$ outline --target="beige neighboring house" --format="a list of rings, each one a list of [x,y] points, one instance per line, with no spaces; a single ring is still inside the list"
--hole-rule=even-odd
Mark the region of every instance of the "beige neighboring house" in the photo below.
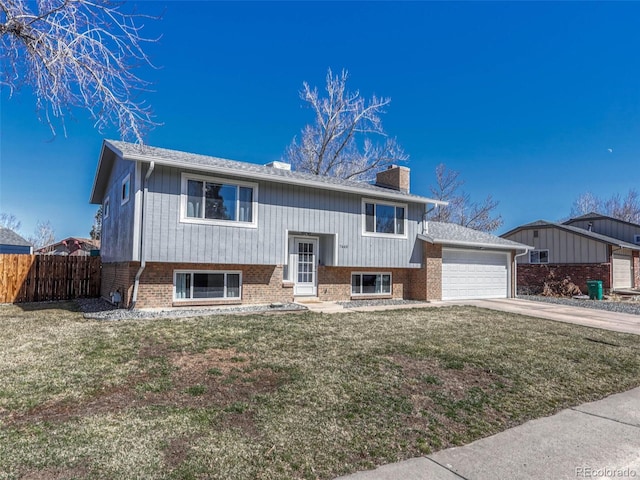
[[[534,293],[542,289],[545,279],[552,273],[558,278],[568,277],[586,293],[588,280],[602,280],[605,291],[640,289],[640,226],[601,215],[593,213],[562,223],[557,223],[541,220],[517,227],[501,236],[507,239],[536,247],[526,255],[518,258],[518,286],[527,288]]]
[[[89,256],[98,254],[100,247],[100,240],[95,240],[87,238],[69,237],[36,250],[35,253],[42,255],[80,256]]]

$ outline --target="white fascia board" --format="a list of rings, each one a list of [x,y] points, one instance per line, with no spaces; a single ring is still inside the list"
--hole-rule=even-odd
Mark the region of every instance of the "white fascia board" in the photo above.
[[[436,239],[430,236],[419,233],[418,238],[429,243],[438,244],[445,246],[449,245],[453,246],[468,247],[472,247],[484,249],[499,250],[521,250],[525,252],[536,249],[534,247],[525,245],[518,246],[514,245],[505,245],[489,243],[455,240],[446,240]]]
[[[116,149],[110,142],[104,141],[102,145],[101,150],[99,157],[99,160],[94,177],[92,188],[90,196],[90,204],[92,203],[97,204],[95,199],[94,199],[97,182],[98,178],[100,174],[100,170],[102,166],[102,162],[104,155],[105,147],[108,142],[110,149]],[[103,202],[100,200],[100,204]]]
[[[312,180],[283,177],[257,172],[240,172],[236,169],[225,167],[217,167],[202,165],[194,165],[190,163],[168,160],[160,157],[141,155],[128,155],[122,156],[119,150],[113,147],[115,152],[119,154],[124,160],[148,162],[153,161],[157,164],[178,167],[195,170],[214,172],[218,174],[262,180],[278,183],[295,184],[307,187],[313,187],[326,190],[354,193],[371,196],[377,198],[383,198],[412,203],[425,204],[448,205],[448,202],[416,196],[415,197],[398,194],[392,192],[378,191],[374,191],[369,189],[346,186],[335,184],[329,184],[322,182],[316,182]]]

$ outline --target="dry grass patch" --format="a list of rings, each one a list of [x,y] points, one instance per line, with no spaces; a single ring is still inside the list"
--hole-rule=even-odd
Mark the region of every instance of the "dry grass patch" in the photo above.
[[[192,319],[102,322],[84,320],[69,304],[59,303],[38,309],[0,308],[0,479],[29,478],[97,478],[220,479],[327,478],[471,441],[525,421],[640,385],[640,351],[637,337],[473,308],[458,307],[335,315],[295,314],[275,316],[215,316]]]

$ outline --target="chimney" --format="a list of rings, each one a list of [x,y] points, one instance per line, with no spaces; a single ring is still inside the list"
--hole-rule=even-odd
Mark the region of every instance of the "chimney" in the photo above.
[[[394,189],[405,193],[409,193],[410,185],[410,169],[406,167],[394,165],[390,165],[388,169],[377,173],[376,178],[376,185],[379,186]]]
[[[273,161],[266,164],[264,165],[267,167],[284,170],[290,171],[291,169],[291,164],[279,161]]]

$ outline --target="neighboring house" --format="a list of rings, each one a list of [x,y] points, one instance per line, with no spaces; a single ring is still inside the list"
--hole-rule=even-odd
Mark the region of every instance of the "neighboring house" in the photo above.
[[[564,224],[584,229],[630,243],[640,246],[640,225],[597,213],[593,212],[568,220]]]
[[[4,227],[0,227],[0,254],[33,254],[33,247],[29,242],[12,230]]]
[[[590,230],[576,226],[539,220],[535,222],[520,226],[502,235],[503,238],[532,245],[536,247],[526,255],[518,258],[518,285],[537,289],[541,289],[547,277],[552,271],[558,279],[568,277],[586,293],[588,280],[602,280],[604,290],[640,288],[640,267],[639,258],[640,246],[606,235]]]
[[[71,256],[85,256],[96,255],[100,248],[100,241],[87,238],[70,237],[36,250],[36,254]]]
[[[265,166],[116,141],[104,141],[91,195],[91,203],[104,205],[101,244],[103,296],[128,306],[143,307],[288,302],[297,297],[317,297],[321,300],[347,300],[353,298],[401,298],[428,301],[444,298],[505,297],[513,295],[513,257],[517,251],[526,251],[526,246],[464,229],[452,229],[422,220],[430,207],[444,203],[409,193],[410,169],[395,166],[378,174],[376,185],[291,171],[286,164],[274,162]],[[502,271],[488,280],[482,271]]]

